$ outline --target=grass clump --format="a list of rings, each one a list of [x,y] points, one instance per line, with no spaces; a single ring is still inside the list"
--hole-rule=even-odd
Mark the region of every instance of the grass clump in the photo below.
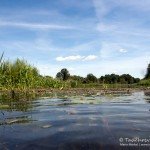
[[[23,60],[18,59],[14,62],[6,61],[1,62],[0,67],[0,85],[2,88],[14,90],[15,89],[25,90],[25,89],[34,87],[36,84],[38,76],[38,70],[34,67],[30,65],[25,61]]]
[[[150,79],[143,79],[145,80],[141,80],[138,84],[142,86],[147,86],[145,87],[150,86]]]

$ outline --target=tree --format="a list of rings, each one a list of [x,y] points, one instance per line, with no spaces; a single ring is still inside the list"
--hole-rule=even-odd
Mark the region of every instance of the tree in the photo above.
[[[81,83],[84,81],[84,78],[80,76],[74,75],[73,75],[69,77],[71,78],[69,79],[77,81]]]
[[[147,73],[146,71],[145,79],[146,79],[150,78],[150,63],[147,68]]]
[[[63,80],[63,76],[61,72],[58,72],[56,75],[57,80],[58,79]]]
[[[92,74],[88,74],[86,78],[87,82],[94,82],[92,83],[97,82],[97,78]]]
[[[99,83],[112,84],[118,83],[125,84],[131,84],[139,82],[141,80],[139,78],[135,78],[128,74],[124,74],[119,76],[120,75],[112,74],[110,75],[108,74],[104,76],[101,76],[99,79]]]
[[[110,75],[111,82],[112,84],[117,83],[119,79],[119,75],[113,74]]]
[[[68,79],[70,76],[69,71],[65,68],[64,67],[61,71],[56,74],[56,78],[57,78],[64,81]]]

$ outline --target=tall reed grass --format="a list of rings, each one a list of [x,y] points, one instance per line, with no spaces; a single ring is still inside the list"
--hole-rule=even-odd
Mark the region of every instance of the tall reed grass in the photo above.
[[[3,53],[0,58],[0,89],[11,90],[18,90],[22,91],[30,89],[41,88],[54,88],[69,87],[69,82],[66,82],[55,79],[49,76],[44,76],[40,75],[38,69],[35,67],[30,65],[27,61],[23,60],[17,59],[14,61],[4,60],[3,57],[4,53]]]
[[[25,61],[23,60],[17,59],[16,61],[12,62],[8,60],[6,61],[1,61],[0,68],[0,86],[7,89],[23,89],[21,90],[28,88],[34,87],[37,81],[38,75],[39,75],[38,70],[34,67],[30,65]]]

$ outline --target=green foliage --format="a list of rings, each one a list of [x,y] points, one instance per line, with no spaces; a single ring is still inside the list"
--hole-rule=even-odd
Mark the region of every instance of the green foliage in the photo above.
[[[60,80],[63,80],[63,74],[60,72],[59,72],[56,74],[56,78]]]
[[[145,80],[141,80],[138,84],[138,85],[145,86],[150,86],[150,79],[143,79]]]
[[[100,84],[101,83],[110,84],[114,84],[118,83],[123,84],[130,84],[137,83],[141,80],[139,78],[135,78],[128,74],[124,74],[120,76],[115,74],[113,74],[109,75],[101,76],[99,79]]]
[[[36,80],[38,76],[38,70],[34,67],[33,67],[27,63],[27,62],[23,60],[17,59],[17,60],[13,62],[7,61],[3,61],[0,66],[0,85],[3,87],[11,89],[18,88],[24,89],[27,88],[34,87],[35,84],[37,80]]]
[[[83,82],[85,79],[83,77],[75,75],[71,76],[70,75],[70,80],[74,80],[78,82],[79,83],[83,83]]]
[[[68,70],[65,68],[64,67],[61,71],[56,74],[56,78],[64,81],[69,79],[70,75]]]
[[[148,80],[144,80],[140,81],[140,79],[132,77],[131,75],[127,74],[119,75],[113,74],[102,76],[98,79],[92,74],[89,74],[84,78],[80,76],[75,76],[77,75],[70,76],[69,71],[65,68],[58,72],[55,79],[49,76],[44,76],[40,75],[36,67],[32,66],[29,64],[24,60],[22,60],[18,59],[12,62],[3,60],[3,53],[0,58],[0,89],[4,89],[13,90],[18,89],[22,90],[38,88],[40,89],[45,88],[57,88],[61,89],[66,88],[74,88],[78,87],[83,88],[91,88],[96,87],[105,88],[125,87],[129,87],[129,85],[134,85],[135,83],[139,83],[138,85],[150,86],[150,81]],[[146,76],[147,77],[149,77],[149,65]]]
[[[147,73],[146,71],[145,79],[149,79],[150,77],[150,63],[147,68]]]
[[[73,88],[77,87],[78,83],[77,81],[73,80],[70,81],[70,86]]]
[[[93,83],[97,82],[97,78],[92,74],[88,74],[86,78],[87,83],[93,82],[91,83]]]

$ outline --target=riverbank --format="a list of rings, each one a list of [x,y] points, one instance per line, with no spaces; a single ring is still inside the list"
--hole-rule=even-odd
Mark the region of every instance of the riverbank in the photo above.
[[[134,92],[143,91],[146,93],[150,93],[150,88],[148,87],[141,87],[137,88],[102,88],[67,88],[63,89],[63,88],[58,89],[50,88],[32,89],[24,90],[1,90],[0,93],[0,99],[4,98],[9,99],[15,99],[22,100],[20,99],[27,100],[34,99],[37,97],[66,97],[66,98],[70,96],[78,95],[83,96],[95,95],[96,96],[105,95],[110,94],[108,95],[121,94],[129,94]]]

